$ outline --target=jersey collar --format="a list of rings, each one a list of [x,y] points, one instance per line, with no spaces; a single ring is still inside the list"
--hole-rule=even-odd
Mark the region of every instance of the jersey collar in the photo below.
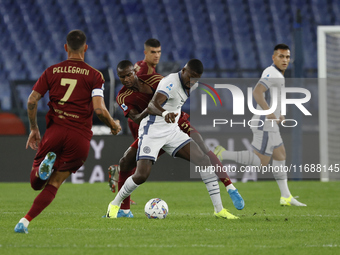
[[[284,72],[281,70],[273,63],[272,66],[277,69],[280,73]]]
[[[179,79],[181,83],[183,89],[186,95],[189,97],[189,94],[185,88],[185,87],[181,78],[181,71],[178,72]]]

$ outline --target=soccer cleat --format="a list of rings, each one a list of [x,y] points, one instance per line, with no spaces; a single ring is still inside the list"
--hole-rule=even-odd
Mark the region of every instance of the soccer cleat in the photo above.
[[[215,148],[214,153],[221,162],[223,161],[222,152],[227,150],[223,147],[219,145]]]
[[[16,233],[23,233],[28,234],[28,230],[27,227],[24,226],[24,224],[19,222],[15,227],[14,230]]]
[[[126,213],[121,209],[120,208],[117,214],[117,218],[122,218],[124,217],[128,218],[132,218],[134,217],[131,211],[130,211],[127,213]]]
[[[56,154],[53,152],[48,152],[44,159],[41,163],[39,167],[39,175],[40,179],[45,180],[47,180],[50,176],[51,175],[53,166],[56,159]]]
[[[228,192],[236,209],[241,210],[244,208],[245,204],[244,200],[243,199],[236,188],[236,190],[229,189]]]
[[[297,200],[291,195],[289,195],[291,196],[287,198],[281,197],[280,200],[280,205],[283,206],[307,206],[307,205],[302,203]]]
[[[214,212],[214,214],[217,218],[232,219],[239,219],[239,217],[232,215],[234,214],[229,213],[227,209],[223,208],[219,213]]]
[[[120,208],[120,207],[121,206],[113,205],[110,203],[108,207],[108,209],[106,215],[107,218],[117,218],[118,212]]]
[[[118,189],[118,182],[120,169],[119,165],[111,165],[108,169],[109,176],[109,180],[108,180],[110,189],[114,194],[116,190],[116,186]]]

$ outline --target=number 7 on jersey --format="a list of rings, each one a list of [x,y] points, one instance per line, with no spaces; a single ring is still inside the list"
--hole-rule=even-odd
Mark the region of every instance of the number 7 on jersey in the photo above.
[[[60,85],[62,86],[66,86],[68,84],[69,86],[64,96],[58,103],[59,104],[64,105],[64,104],[70,97],[77,83],[77,80],[75,79],[62,78],[61,81]]]

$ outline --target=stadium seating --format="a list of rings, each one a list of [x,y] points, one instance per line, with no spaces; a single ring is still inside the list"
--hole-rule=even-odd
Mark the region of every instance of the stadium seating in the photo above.
[[[28,79],[37,79],[45,68],[66,58],[63,46],[67,32],[73,29],[83,29],[88,37],[89,50],[86,57],[88,63],[98,69],[108,66],[115,67],[120,60],[129,59],[134,62],[143,58],[143,42],[150,37],[158,38],[162,44],[162,61],[174,61],[183,65],[189,59],[194,57],[202,59],[206,70],[206,77],[251,77],[270,64],[273,45],[283,43],[293,46],[293,32],[296,10],[301,9],[304,47],[304,66],[310,76],[316,75],[317,62],[316,51],[316,25],[340,25],[340,3],[336,0],[310,0],[307,5],[304,0],[289,0],[285,1],[269,0],[169,0],[152,1],[147,0],[37,0],[0,0],[0,45],[2,49],[0,53],[0,90],[7,91],[9,80]],[[2,110],[10,110],[11,100],[9,92],[0,94],[0,105]]]

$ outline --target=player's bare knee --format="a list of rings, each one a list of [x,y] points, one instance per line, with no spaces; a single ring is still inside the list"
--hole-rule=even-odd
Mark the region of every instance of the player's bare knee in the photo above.
[[[138,168],[137,166],[136,172],[133,175],[133,181],[138,185],[139,185],[145,182],[148,178],[151,171],[151,167],[147,166],[146,167],[142,167]]]
[[[131,164],[131,162],[132,161],[128,160],[125,156],[121,158],[119,162],[120,170],[120,171],[125,172],[127,172],[131,170],[135,167],[135,164]]]
[[[204,155],[201,155],[197,157],[196,157],[195,161],[195,165],[202,166],[210,166],[211,164],[211,162],[209,158],[206,154],[202,154]]]
[[[133,176],[133,181],[138,185],[140,185],[144,183],[147,179],[149,175],[150,174],[144,173],[140,173],[136,172]]]

